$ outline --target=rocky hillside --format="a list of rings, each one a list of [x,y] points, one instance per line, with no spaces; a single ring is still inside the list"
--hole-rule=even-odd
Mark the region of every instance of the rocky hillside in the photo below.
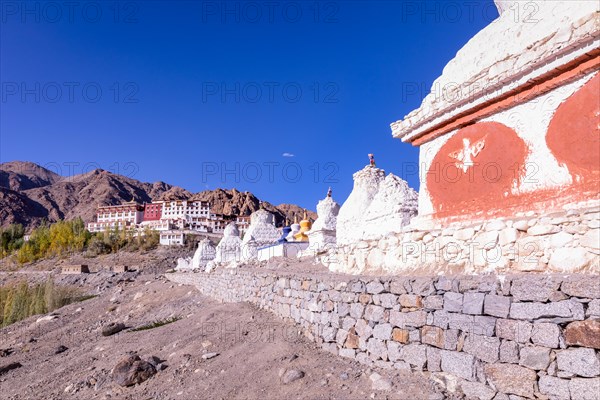
[[[212,191],[205,191],[195,194],[192,198],[204,201],[208,201],[211,205],[212,212],[228,215],[241,215],[246,216],[251,214],[260,208],[261,200],[249,192],[241,192],[235,189],[227,190],[221,189],[217,189]],[[294,216],[298,216],[298,220],[302,219],[304,210],[300,207],[296,205],[283,204],[278,207],[267,202],[262,202],[264,208],[275,215],[277,225],[283,225],[286,219],[293,222]],[[306,216],[314,220],[317,216],[316,213],[309,211]]]
[[[88,173],[69,177],[63,177],[33,163],[16,161],[0,164],[0,227],[13,223],[20,223],[31,229],[45,220],[52,221],[82,217],[86,222],[93,221],[97,205],[109,205],[134,200],[141,203],[157,200],[192,198],[208,201],[212,204],[213,212],[228,215],[249,215],[260,207],[261,200],[249,192],[240,192],[235,189],[228,190],[220,189],[193,194],[182,188],[162,182],[147,183],[99,169]],[[294,205],[285,205],[280,208],[264,201],[264,207],[275,214],[278,223],[283,223],[287,217],[292,221],[295,215],[302,216],[302,209]],[[308,215],[314,219],[317,215],[312,212]]]
[[[61,176],[34,163],[27,162],[14,161],[0,164],[0,187],[7,188],[15,191],[19,191],[46,186],[57,182],[63,179]]]

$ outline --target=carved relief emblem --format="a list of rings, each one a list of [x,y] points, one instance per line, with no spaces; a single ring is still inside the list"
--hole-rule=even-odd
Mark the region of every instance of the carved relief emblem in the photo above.
[[[456,160],[455,166],[465,172],[474,165],[473,159],[477,157],[485,146],[485,137],[471,144],[468,138],[462,138],[463,148],[459,150],[449,153],[449,157],[450,157]]]

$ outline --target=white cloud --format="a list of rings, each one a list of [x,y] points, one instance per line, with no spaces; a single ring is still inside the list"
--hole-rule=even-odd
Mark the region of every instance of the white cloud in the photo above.
[[[295,155],[291,153],[287,152],[285,152],[281,155],[284,157],[295,157]]]

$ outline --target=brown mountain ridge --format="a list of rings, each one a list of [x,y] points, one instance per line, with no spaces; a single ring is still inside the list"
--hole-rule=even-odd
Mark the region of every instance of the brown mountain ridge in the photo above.
[[[146,203],[156,200],[165,200],[190,198],[211,202],[211,212],[219,214],[247,216],[260,208],[261,200],[249,192],[241,192],[235,189],[220,189],[205,191],[194,194],[180,187],[161,182],[148,183],[99,169],[84,174],[67,177],[63,177],[32,162],[13,161],[0,164],[0,226],[16,223],[22,224],[29,230],[45,221],[54,222],[59,220],[80,217],[86,222],[93,222],[97,205],[114,205],[133,200],[140,203]],[[263,207],[274,214],[278,225],[282,225],[286,218],[293,222],[294,216],[301,218],[304,210],[296,205],[283,204],[278,206],[262,201]],[[316,214],[310,210],[307,216],[316,220]]]

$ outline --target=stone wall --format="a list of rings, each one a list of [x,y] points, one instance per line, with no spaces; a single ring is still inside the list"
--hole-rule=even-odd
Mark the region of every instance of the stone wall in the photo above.
[[[364,240],[351,244],[337,247],[320,260],[333,271],[356,274],[369,273],[403,274],[412,273],[492,273],[501,274],[530,271],[539,272],[600,273],[600,209],[596,200],[594,205],[552,213],[520,212],[511,217],[478,222],[450,221],[439,221],[416,218],[399,232],[390,234],[378,240]]]
[[[362,277],[334,274],[296,274],[264,269],[231,269],[207,273],[181,273],[165,274],[171,281],[195,286],[203,294],[225,302],[248,302],[300,325],[308,338],[318,343],[331,353],[383,368],[428,371],[471,398],[490,399],[548,398],[565,399],[600,399],[600,282],[597,276],[536,274],[504,276],[409,277]]]

